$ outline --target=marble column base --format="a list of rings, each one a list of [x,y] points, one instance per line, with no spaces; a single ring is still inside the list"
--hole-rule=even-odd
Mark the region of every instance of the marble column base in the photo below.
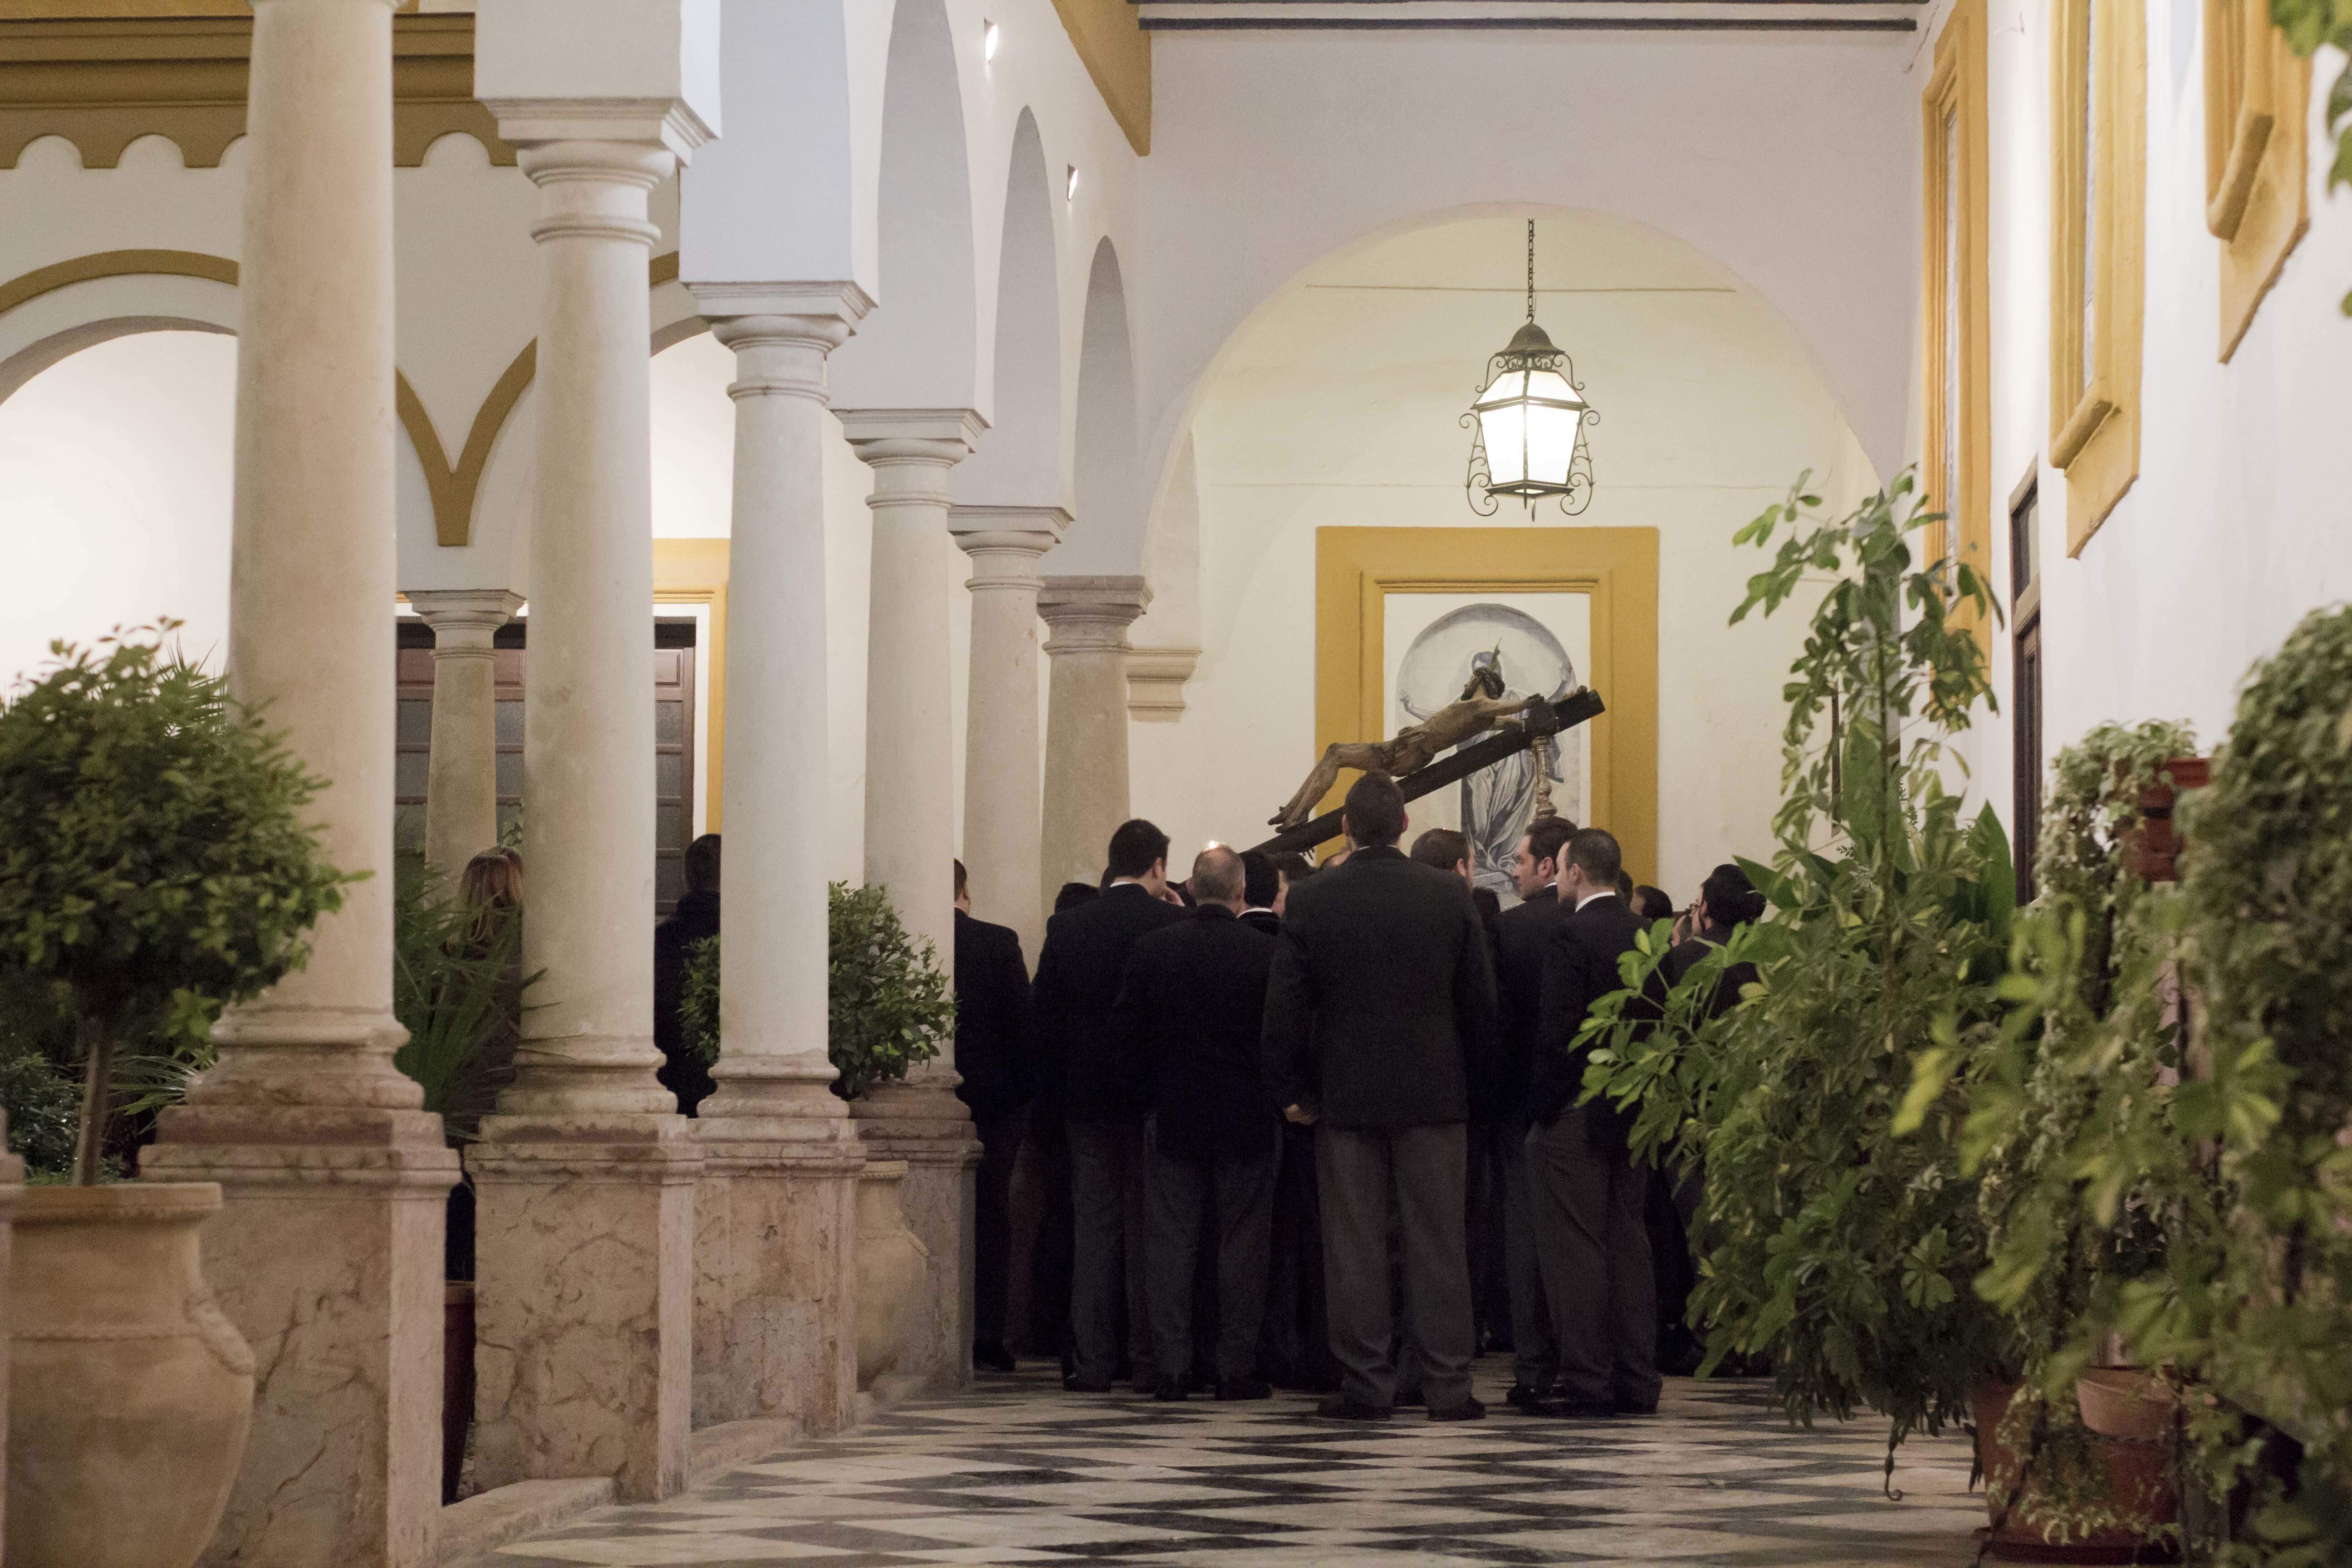
[[[981,1149],[966,1108],[950,1088],[920,1082],[882,1086],[849,1107],[870,1159],[905,1161],[908,1168],[901,1187],[901,1208],[908,1227],[929,1250],[928,1326],[898,1370],[917,1374],[934,1388],[970,1386],[973,1300],[974,1173]]]
[[[548,1135],[541,1118],[491,1117],[465,1161],[477,1186],[477,1473],[485,1489],[527,1479],[613,1476],[623,1500],[654,1500],[673,1495],[688,1484],[696,1189],[702,1172],[702,1151],[683,1118],[668,1115],[583,1123],[578,1142]]]
[[[436,1563],[440,1498],[444,1232],[447,1192],[457,1177],[457,1155],[442,1143],[438,1119],[422,1112],[360,1111],[357,1118],[390,1134],[425,1133],[384,1146],[159,1143],[142,1152],[142,1181],[220,1183],[225,1205],[204,1226],[202,1267],[220,1308],[252,1349],[257,1363],[255,1416],[243,1465],[225,1515],[200,1563],[223,1568],[300,1568],[327,1562],[356,1568],[430,1568]]]
[[[856,1194],[866,1154],[852,1121],[839,1117],[761,1130],[784,1134],[743,1138],[728,1121],[696,1124],[705,1161],[695,1192],[692,1421],[695,1428],[753,1418],[790,1420],[810,1436],[835,1433],[854,1423],[856,1394]]]

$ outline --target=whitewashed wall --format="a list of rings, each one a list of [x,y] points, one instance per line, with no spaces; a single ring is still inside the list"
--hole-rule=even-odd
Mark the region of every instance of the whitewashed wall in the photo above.
[[[2101,721],[2188,719],[2209,751],[2225,735],[2242,677],[2311,609],[2352,595],[2352,499],[2346,495],[2339,453],[2352,412],[2352,327],[2336,304],[2352,284],[2352,198],[2326,193],[2326,171],[2333,153],[2322,107],[2343,57],[2326,49],[2315,63],[2309,132],[2310,226],[2229,363],[2218,363],[2219,246],[2205,226],[2203,7],[2194,0],[2150,0],[2147,15],[2147,175],[2142,442],[2138,479],[2076,560],[2067,559],[2063,476],[2046,467],[2049,190],[2047,80],[2050,20],[2043,0],[1993,5],[1989,31],[1993,543],[1995,573],[2004,602],[2011,578],[2006,500],[2018,481],[2039,464],[2046,747],[2052,752]],[[1973,745],[1977,789],[2007,817],[2011,805],[2010,650],[2006,635],[1995,637],[1993,672],[2005,711],[1979,726]],[[1924,86],[1931,55],[1921,48],[1913,89]]]

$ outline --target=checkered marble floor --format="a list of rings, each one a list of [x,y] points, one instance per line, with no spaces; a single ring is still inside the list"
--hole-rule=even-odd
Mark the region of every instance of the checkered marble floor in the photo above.
[[[1493,1411],[1483,1423],[1432,1424],[1412,1410],[1377,1426],[1317,1420],[1303,1394],[1239,1405],[1064,1394],[1048,1368],[982,1379],[970,1395],[894,1406],[847,1436],[800,1445],[660,1504],[612,1508],[499,1552],[500,1568],[806,1565],[825,1568],[959,1563],[1167,1564],[1192,1568],[1383,1568],[1600,1563],[1863,1568],[1969,1563],[1971,1529],[1985,1518],[1961,1439],[1914,1440],[1899,1456],[1896,1503],[1880,1492],[1884,1427],[1874,1421],[1793,1431],[1769,1405],[1762,1384],[1671,1382],[1655,1419],[1576,1423],[1525,1418],[1500,1405],[1507,1363],[1482,1362],[1477,1388]]]

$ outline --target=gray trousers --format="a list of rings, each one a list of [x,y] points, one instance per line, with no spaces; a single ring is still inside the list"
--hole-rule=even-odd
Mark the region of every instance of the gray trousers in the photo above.
[[[1203,1212],[1213,1207],[1217,1333],[1214,1375],[1222,1380],[1254,1377],[1268,1280],[1273,1199],[1280,1159],[1278,1134],[1269,1126],[1263,1152],[1194,1158],[1165,1152],[1150,1137],[1148,1277],[1156,1369],[1161,1377],[1191,1377],[1194,1363],[1192,1309]]]
[[[1465,1231],[1467,1131],[1462,1123],[1391,1129],[1317,1128],[1317,1152],[1331,1348],[1342,1372],[1342,1393],[1361,1404],[1387,1409],[1394,1398],[1397,1373],[1389,1354],[1392,1337],[1388,1261],[1390,1205],[1396,1204],[1407,1330],[1420,1370],[1420,1385],[1432,1410],[1454,1408],[1469,1397],[1474,1331]]]
[[[1552,1310],[1560,1396],[1574,1401],[1645,1408],[1654,1406],[1661,1388],[1655,1356],[1658,1324],[1643,1201],[1652,1170],[1633,1164],[1622,1148],[1591,1135],[1589,1109],[1570,1108],[1552,1126],[1533,1128],[1527,1142],[1536,1196],[1538,1246],[1545,1290]]]
[[[1505,1255],[1514,1349],[1514,1376],[1517,1384],[1548,1394],[1559,1370],[1551,1311],[1544,1287],[1537,1238],[1536,1201],[1531,1159],[1524,1133],[1515,1135],[1505,1163]]]
[[[1068,1125],[1075,1222],[1071,1321],[1075,1375],[1088,1382],[1111,1382],[1120,1359],[1122,1302],[1125,1310],[1126,1342],[1138,1387],[1155,1382],[1146,1289],[1147,1169],[1142,1120],[1139,1119],[1071,1121]]]

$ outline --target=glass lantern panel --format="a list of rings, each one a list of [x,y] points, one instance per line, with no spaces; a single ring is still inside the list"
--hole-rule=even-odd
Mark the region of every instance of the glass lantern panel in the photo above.
[[[1583,409],[1581,401],[1563,376],[1555,372],[1533,372],[1528,376],[1530,398],[1546,401],[1530,402],[1527,414],[1527,446],[1529,478],[1551,485],[1566,485]],[[1568,408],[1555,405],[1562,403],[1573,405]]]
[[[1488,464],[1490,486],[1500,486],[1520,483],[1526,478],[1526,406],[1523,401],[1527,375],[1522,371],[1501,374],[1474,406],[1479,420]]]

